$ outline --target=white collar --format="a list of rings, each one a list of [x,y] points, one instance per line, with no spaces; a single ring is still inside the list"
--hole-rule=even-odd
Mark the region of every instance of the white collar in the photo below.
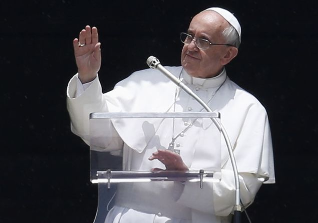
[[[183,68],[182,74],[183,80],[187,83],[196,86],[204,88],[213,88],[218,87],[223,84],[227,76],[225,69],[224,67],[222,71],[219,75],[211,78],[199,78],[190,76]]]

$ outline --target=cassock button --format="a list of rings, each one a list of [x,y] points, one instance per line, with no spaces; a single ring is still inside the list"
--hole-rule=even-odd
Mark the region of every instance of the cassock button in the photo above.
[[[188,107],[188,111],[191,111],[192,109],[192,107]]]
[[[180,147],[181,146],[179,142],[178,144],[177,142],[176,147]]]
[[[180,137],[184,137],[184,133],[182,133],[184,132],[180,133]]]
[[[162,213],[160,212],[156,215],[161,216],[162,216]]]
[[[198,87],[196,87],[195,90],[198,91],[201,89]]]
[[[188,126],[188,122],[184,122],[184,125],[187,126]]]

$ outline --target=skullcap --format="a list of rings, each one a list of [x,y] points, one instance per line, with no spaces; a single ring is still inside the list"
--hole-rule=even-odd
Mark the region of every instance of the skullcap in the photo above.
[[[229,11],[222,8],[216,7],[212,7],[207,9],[204,11],[208,11],[208,10],[217,12],[219,14],[232,25],[237,32],[238,33],[240,42],[241,42],[241,27],[236,17],[230,12]]]

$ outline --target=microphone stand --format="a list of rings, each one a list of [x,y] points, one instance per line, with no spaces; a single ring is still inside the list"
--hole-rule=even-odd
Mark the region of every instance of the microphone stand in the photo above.
[[[235,223],[240,223],[241,221],[241,214],[242,208],[240,202],[240,189],[238,171],[233,151],[228,135],[225,130],[222,124],[215,118],[211,118],[211,119],[221,133],[226,143],[229,155],[233,169],[234,174],[235,186],[235,201],[233,221]],[[147,63],[150,68],[155,69],[155,68],[159,70],[160,71],[178,86],[184,90],[187,93],[201,104],[207,112],[213,112],[205,102],[203,101],[189,88],[177,78],[173,75],[161,65],[159,60],[155,57],[151,56],[147,59]]]

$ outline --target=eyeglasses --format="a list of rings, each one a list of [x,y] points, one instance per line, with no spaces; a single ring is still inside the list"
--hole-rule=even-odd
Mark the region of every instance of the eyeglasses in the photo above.
[[[204,50],[208,49],[210,46],[215,45],[219,45],[234,46],[230,44],[220,44],[212,43],[208,40],[203,38],[197,38],[193,36],[192,35],[187,33],[181,32],[180,34],[180,38],[181,42],[185,44],[189,44],[194,40],[195,45],[199,48],[199,49]]]

